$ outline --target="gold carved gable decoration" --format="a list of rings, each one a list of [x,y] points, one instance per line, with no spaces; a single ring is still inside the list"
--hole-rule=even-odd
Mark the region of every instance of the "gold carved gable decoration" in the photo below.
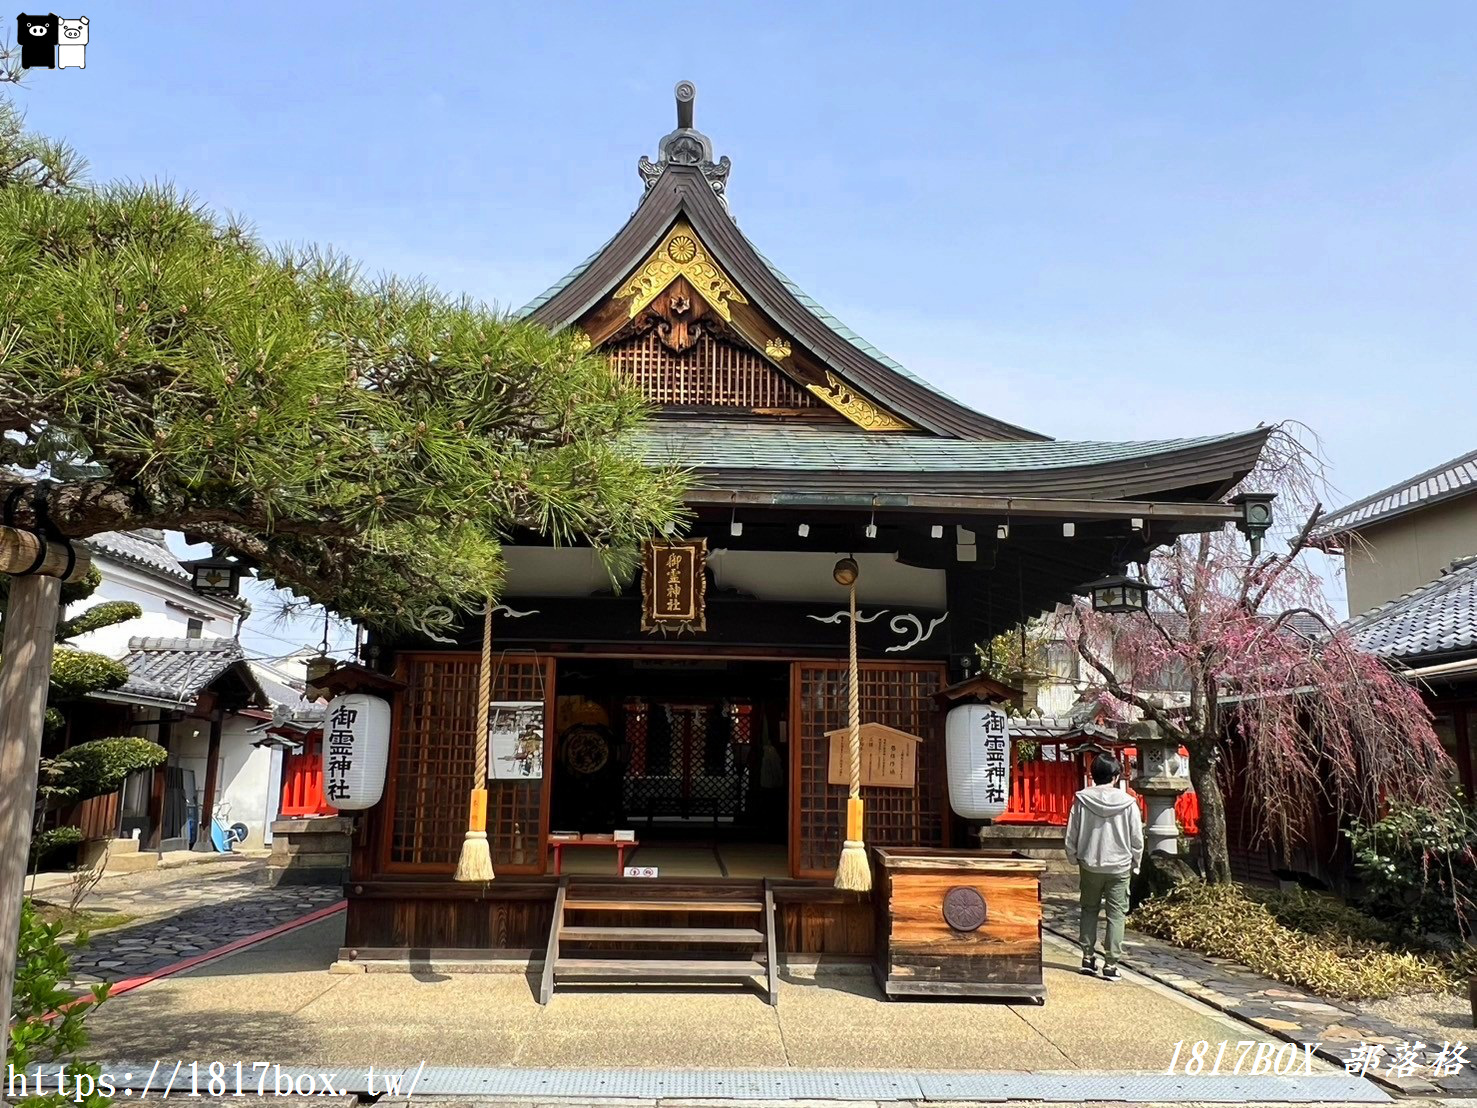
[[[897,431],[914,430],[913,426],[862,396],[828,369],[825,373],[826,386],[808,384],[808,390],[857,426],[869,431]]]
[[[720,269],[694,231],[684,220],[679,220],[633,276],[614,293],[615,299],[630,299],[629,317],[634,318],[654,301],[675,279],[684,278],[694,291],[726,321],[731,321],[730,303],[749,303],[733,281]]]
[[[702,632],[706,630],[706,572],[707,540],[703,539],[650,540],[643,550],[642,579],[642,631],[689,631]]]

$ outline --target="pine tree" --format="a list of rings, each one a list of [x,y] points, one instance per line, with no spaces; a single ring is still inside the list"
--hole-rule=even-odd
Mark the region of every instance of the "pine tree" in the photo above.
[[[0,113],[0,202],[0,499],[15,493],[15,525],[48,526],[67,538],[145,527],[179,530],[226,547],[259,565],[263,575],[342,614],[390,627],[439,630],[500,587],[502,540],[523,529],[562,543],[585,542],[613,559],[625,559],[680,512],[681,475],[648,468],[625,442],[648,408],[639,393],[574,341],[414,283],[364,280],[347,261],[316,251],[272,250],[167,185],[80,187],[71,151],[27,136],[11,107]]]

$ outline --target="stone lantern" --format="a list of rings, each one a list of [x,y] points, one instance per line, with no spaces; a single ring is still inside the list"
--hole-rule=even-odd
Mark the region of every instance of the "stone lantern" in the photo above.
[[[1178,744],[1164,738],[1161,726],[1154,722],[1138,722],[1127,728],[1127,737],[1138,749],[1138,774],[1132,783],[1134,790],[1144,797],[1147,811],[1145,854],[1158,853],[1179,855],[1179,832],[1175,809],[1177,798],[1191,787],[1184,758],[1180,753]]]

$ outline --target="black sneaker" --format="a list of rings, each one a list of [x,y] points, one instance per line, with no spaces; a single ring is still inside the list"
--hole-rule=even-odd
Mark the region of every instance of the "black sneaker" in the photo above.
[[[1082,959],[1080,972],[1085,975],[1095,975],[1097,968],[1096,961],[1094,955],[1084,955]]]
[[[1112,982],[1116,982],[1120,980],[1118,968],[1114,965],[1104,965],[1102,973],[1102,977],[1105,981]]]

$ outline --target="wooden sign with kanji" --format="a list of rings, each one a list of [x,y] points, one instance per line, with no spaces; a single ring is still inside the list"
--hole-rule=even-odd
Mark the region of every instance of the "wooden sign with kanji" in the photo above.
[[[917,765],[917,745],[923,740],[919,737],[879,723],[869,722],[860,725],[860,757],[861,785],[912,788],[916,787]],[[828,783],[832,785],[850,785],[849,728],[825,732],[829,741],[828,758]]]
[[[705,538],[649,541],[643,551],[642,591],[643,599],[641,630],[645,631],[668,630],[706,631],[706,573],[707,543]]]

